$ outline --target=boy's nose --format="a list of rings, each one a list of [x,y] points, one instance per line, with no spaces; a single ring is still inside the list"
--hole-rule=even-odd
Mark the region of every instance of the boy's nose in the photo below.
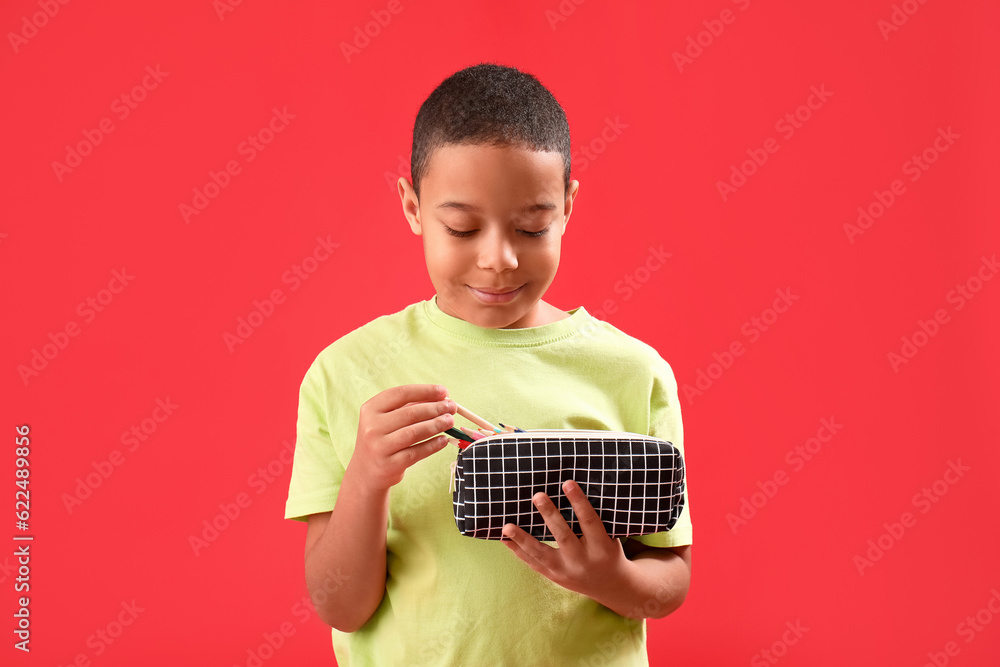
[[[479,249],[478,265],[480,269],[497,271],[512,270],[518,267],[517,255],[514,246],[507,240],[495,236],[483,240],[483,244]]]

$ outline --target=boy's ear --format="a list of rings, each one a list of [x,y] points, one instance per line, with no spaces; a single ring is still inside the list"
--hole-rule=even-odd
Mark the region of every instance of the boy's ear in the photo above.
[[[422,228],[419,216],[419,202],[415,192],[408,180],[404,177],[400,177],[397,182],[397,187],[401,200],[402,207],[411,229],[414,234],[419,236],[422,235]]]
[[[564,235],[573,209],[574,202],[579,190],[579,182],[573,179],[569,184],[564,205],[564,222],[562,232]]]

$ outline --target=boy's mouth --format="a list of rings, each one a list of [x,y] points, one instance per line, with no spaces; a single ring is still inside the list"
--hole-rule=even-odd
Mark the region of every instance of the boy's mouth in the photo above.
[[[480,300],[487,303],[505,303],[510,301],[517,296],[524,286],[513,288],[497,288],[487,287],[479,288],[468,286],[475,296]]]

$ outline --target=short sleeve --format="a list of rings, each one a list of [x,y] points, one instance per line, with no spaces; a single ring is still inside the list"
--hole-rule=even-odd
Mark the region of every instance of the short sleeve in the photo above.
[[[630,538],[652,547],[674,547],[692,544],[692,527],[690,515],[688,472],[683,440],[683,429],[677,383],[671,368],[668,363],[657,355],[652,365],[652,382],[650,394],[650,402],[648,435],[670,442],[679,449],[685,463],[685,480],[684,505],[681,513],[672,530]]]
[[[346,465],[339,456],[332,440],[330,427],[330,383],[318,358],[306,372],[300,387],[296,429],[296,438],[292,470],[284,518],[306,522],[307,515],[333,511]]]

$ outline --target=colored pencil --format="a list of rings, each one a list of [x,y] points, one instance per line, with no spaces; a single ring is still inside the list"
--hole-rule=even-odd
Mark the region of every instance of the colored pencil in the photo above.
[[[472,442],[475,440],[470,436],[465,433],[465,432],[453,427],[448,429],[443,432],[451,436],[467,442]]]
[[[494,432],[500,433],[502,431],[487,421],[459,404],[452,399],[449,399],[456,403],[458,413],[478,426],[480,426]]]
[[[465,427],[460,427],[463,432],[474,440],[478,440],[486,436],[482,433],[481,430],[475,430],[469,429]]]

